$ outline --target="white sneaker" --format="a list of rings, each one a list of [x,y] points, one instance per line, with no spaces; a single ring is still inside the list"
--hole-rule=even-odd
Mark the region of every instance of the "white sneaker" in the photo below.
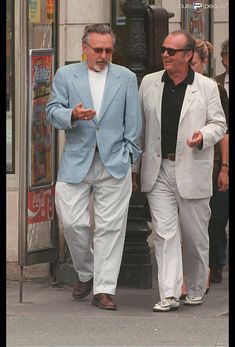
[[[180,304],[179,300],[173,297],[168,297],[170,298],[165,298],[163,299],[159,302],[154,305],[153,310],[155,312],[165,312],[169,311],[178,310],[178,308]]]
[[[203,301],[203,296],[193,296],[187,295],[184,302],[184,305],[192,306],[195,305],[201,305]]]

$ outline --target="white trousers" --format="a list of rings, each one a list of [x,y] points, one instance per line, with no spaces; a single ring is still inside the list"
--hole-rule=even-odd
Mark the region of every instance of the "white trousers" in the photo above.
[[[118,180],[112,177],[103,165],[98,152],[96,152],[90,169],[84,181],[78,184],[72,184],[59,181],[56,183],[55,196],[55,201],[57,213],[64,229],[64,235],[68,245],[72,259],[74,267],[81,281],[85,282],[94,277],[93,284],[93,289],[94,295],[100,293],[115,294],[123,251],[127,220],[128,208],[132,190],[131,177],[131,168],[123,179]],[[91,219],[89,205],[91,194],[93,192],[94,206],[94,220],[95,226],[94,235],[91,229]]]
[[[159,175],[153,189],[147,194],[152,220],[153,227],[156,233],[155,244],[155,253],[158,266],[158,278],[160,299],[173,296],[179,298],[181,294],[181,288],[184,275],[188,288],[188,293],[192,296],[200,296],[204,295],[208,276],[209,248],[208,225],[210,217],[209,198],[197,199],[183,199],[180,195],[177,187],[175,175],[175,162],[163,158],[161,165]],[[181,238],[182,240],[182,251],[181,248]]]

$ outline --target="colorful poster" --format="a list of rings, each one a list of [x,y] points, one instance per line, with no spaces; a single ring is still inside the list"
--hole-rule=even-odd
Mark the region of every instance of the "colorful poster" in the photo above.
[[[46,54],[44,55],[36,54],[31,56],[31,134],[30,139],[31,147],[30,174],[31,178],[30,187],[39,187],[51,185],[53,180],[53,131],[52,126],[46,119],[45,107],[47,103],[51,89],[53,64],[52,55]]]
[[[197,2],[193,0],[185,0],[181,3],[182,17],[182,28],[192,33],[194,37],[210,41],[210,30],[209,26],[210,6],[210,1],[206,0],[199,1]]]
[[[53,220],[54,214],[54,185],[53,187],[45,188],[41,188],[36,190],[30,191],[28,191],[28,224],[30,224],[47,221],[49,220]]]

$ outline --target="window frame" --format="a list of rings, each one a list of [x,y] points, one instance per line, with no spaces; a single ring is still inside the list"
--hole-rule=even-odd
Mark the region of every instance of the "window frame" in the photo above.
[[[7,14],[9,10],[10,28],[11,39],[10,42],[10,50],[11,58],[10,56],[11,72],[11,81],[10,79],[11,87],[11,95],[10,93],[11,101],[11,156],[11,163],[10,168],[8,168],[7,157],[7,147],[6,150],[6,174],[15,174],[16,165],[15,150],[15,17],[14,4],[14,0],[7,0],[6,7],[7,5]],[[7,141],[8,141],[8,137],[7,133],[6,134],[6,146],[8,146]],[[8,68],[7,55],[6,57],[6,65]],[[6,83],[7,81],[7,77],[8,75],[6,70],[6,72]],[[6,118],[8,117],[7,113],[8,111],[6,109]],[[6,34],[7,36],[7,31],[8,27],[6,27]],[[7,125],[6,127],[6,132],[7,132]],[[8,7],[9,5],[10,9]],[[8,21],[7,24],[8,26]]]

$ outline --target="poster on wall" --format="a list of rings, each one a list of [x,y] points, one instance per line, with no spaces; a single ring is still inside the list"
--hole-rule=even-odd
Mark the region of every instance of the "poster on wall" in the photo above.
[[[46,7],[46,12],[47,24],[52,24],[54,19],[54,0],[47,0]]]
[[[29,185],[30,189],[49,186],[53,185],[53,169],[54,163],[53,159],[54,147],[54,131],[52,125],[47,121],[45,109],[51,90],[54,65],[54,58],[53,49],[41,49],[37,50],[33,49],[30,52],[30,70],[29,77],[30,75],[29,92],[29,135]]]
[[[41,19],[41,11],[40,13],[41,5],[41,0],[30,0],[28,1],[29,17],[29,21],[32,23],[40,23]]]
[[[192,33],[194,37],[209,41],[210,41],[210,29],[211,5],[211,1],[207,0],[199,1],[197,2],[193,0],[185,0],[181,2],[182,20],[182,28]]]
[[[207,41],[211,42],[211,17],[212,7],[211,0],[193,1],[195,0],[185,0],[181,2],[182,27],[182,28],[189,32],[196,38]],[[205,72],[209,77],[213,75],[212,64],[213,59],[213,55],[210,53],[207,66],[205,68]]]

